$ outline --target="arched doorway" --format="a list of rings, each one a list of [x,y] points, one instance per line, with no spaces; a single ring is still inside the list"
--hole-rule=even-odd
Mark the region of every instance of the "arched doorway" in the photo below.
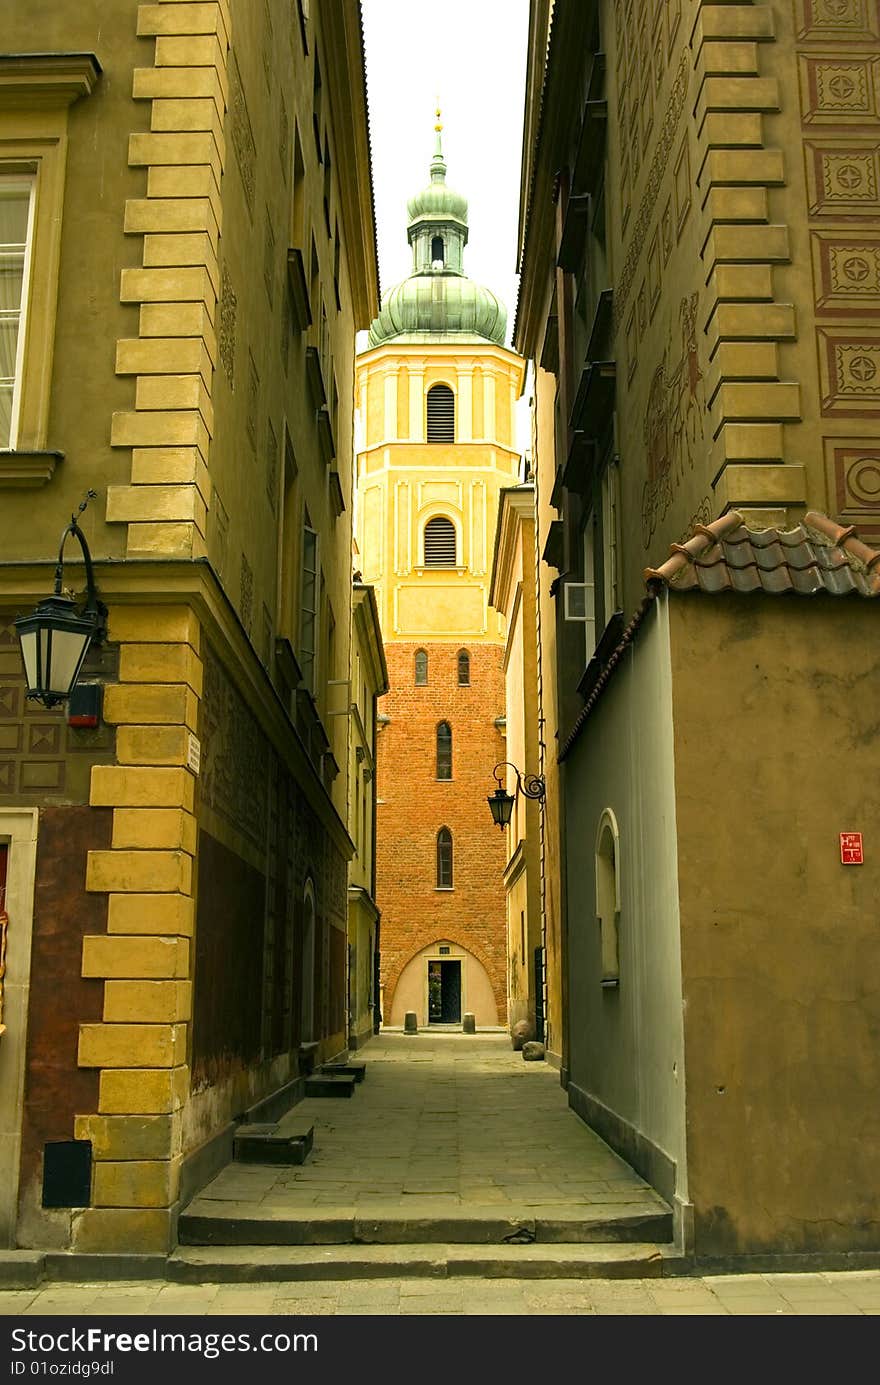
[[[498,1013],[490,978],[481,962],[463,946],[444,939],[439,939],[414,955],[402,970],[394,990],[390,1014],[385,1021],[391,1026],[402,1026],[406,1012],[416,1012],[419,1028],[459,1024],[465,1012],[473,1013],[477,1027],[497,1027]]]

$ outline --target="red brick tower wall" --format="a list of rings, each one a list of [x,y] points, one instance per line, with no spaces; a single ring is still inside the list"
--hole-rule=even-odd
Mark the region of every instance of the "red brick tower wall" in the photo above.
[[[396,985],[402,969],[417,952],[442,938],[466,948],[482,963],[490,979],[501,1025],[506,1022],[506,902],[502,875],[506,862],[505,835],[493,824],[486,798],[495,785],[491,770],[505,755],[505,740],[493,721],[505,711],[503,650],[497,646],[427,643],[423,645],[386,642],[390,690],[380,703],[380,713],[391,717],[377,739],[377,902],[381,911],[381,979],[384,989],[384,1015],[389,1017]],[[436,889],[436,837],[441,827],[448,827],[453,837],[453,889]],[[444,720],[452,729],[452,780],[438,781],[436,774],[436,728]],[[415,686],[414,660],[419,647],[428,652],[428,686]],[[458,652],[465,647],[470,655],[470,686],[458,685]]]

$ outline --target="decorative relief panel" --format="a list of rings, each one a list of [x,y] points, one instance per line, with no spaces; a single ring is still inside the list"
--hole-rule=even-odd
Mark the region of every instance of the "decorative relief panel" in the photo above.
[[[660,231],[664,266],[668,263],[672,248],[673,242],[672,219],[672,201],[671,196],[667,201],[662,214]]]
[[[692,187],[690,171],[688,138],[685,136],[676,158],[674,169],[674,182],[676,217],[676,230],[679,239],[691,206]]]
[[[805,41],[840,42],[862,42],[880,38],[880,17],[876,0],[795,0],[795,13],[798,39]]]
[[[267,420],[266,455],[266,485],[267,497],[273,512],[277,510],[278,498],[278,473],[279,453],[277,437],[271,421]]]
[[[616,285],[614,302],[615,332],[622,320],[639,261],[646,245],[659,194],[664,178],[688,91],[690,68],[688,53],[683,52],[674,79],[662,125],[650,159],[650,173],[644,190],[622,269]]]
[[[231,52],[229,68],[230,91],[229,100],[231,138],[239,169],[245,200],[249,213],[253,216],[256,175],[256,148],[242,81],[235,54]]]
[[[248,391],[246,417],[246,431],[252,447],[256,452],[257,446],[257,434],[259,406],[260,377],[253,354],[249,352],[249,362]]]
[[[648,253],[648,281],[649,311],[652,319],[660,298],[661,279],[659,233],[656,229]]]
[[[876,125],[880,120],[878,93],[880,86],[880,57],[863,58],[838,55],[817,57],[800,55],[802,116],[805,124],[862,125]]]
[[[249,636],[252,634],[253,622],[254,590],[254,583],[253,572],[246,555],[243,553],[241,559],[239,611],[241,620]]]
[[[228,268],[224,262],[221,273],[221,288],[219,306],[218,345],[220,359],[229,384],[230,390],[234,390],[234,381],[237,299],[232,283]]]
[[[858,333],[842,327],[818,329],[820,375],[823,413],[870,416],[880,413],[880,329],[866,329]]]
[[[820,145],[810,141],[805,141],[805,151],[810,215],[872,215],[880,213],[880,144],[875,140],[829,141]]]
[[[835,512],[843,522],[857,523],[861,534],[880,534],[880,438],[827,438],[824,443],[829,496],[833,499]],[[865,517],[873,517],[873,523],[865,523]]]
[[[873,315],[880,310],[880,240],[877,236],[862,232],[848,234],[845,230],[835,231],[814,231],[811,237],[817,312],[823,315]]]
[[[671,328],[667,347],[653,375],[643,422],[643,437],[648,468],[642,499],[642,543],[647,548],[658,524],[665,515],[686,472],[693,469],[696,450],[704,437],[705,389],[700,363],[697,329],[698,295],[694,293],[680,300],[678,325],[679,331],[678,358],[674,360]]]

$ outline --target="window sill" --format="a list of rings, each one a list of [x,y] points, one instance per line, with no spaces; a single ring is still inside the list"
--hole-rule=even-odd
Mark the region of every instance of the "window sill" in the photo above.
[[[441,572],[448,573],[453,572],[461,574],[467,574],[468,570],[467,566],[463,566],[452,564],[435,564],[425,565],[423,564],[414,566],[414,570],[419,576],[429,573],[434,573]]]
[[[57,463],[64,459],[64,453],[56,450],[30,450],[0,449],[0,488],[20,488],[41,486],[49,482],[53,477]]]
[[[444,887],[440,886],[435,887],[435,892],[442,892],[447,893],[454,892],[454,886],[448,886]]]

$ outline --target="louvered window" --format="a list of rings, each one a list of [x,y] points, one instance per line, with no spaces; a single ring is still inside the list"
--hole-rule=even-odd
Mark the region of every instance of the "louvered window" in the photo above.
[[[427,442],[432,443],[450,443],[454,441],[454,397],[452,389],[448,385],[439,384],[432,387],[427,393]]]
[[[424,531],[424,562],[425,566],[452,567],[456,566],[456,536],[455,527],[451,520],[441,515],[428,521]]]
[[[415,656],[415,686],[426,686],[428,681],[428,658],[427,653],[423,650],[418,650]]]
[[[438,780],[452,780],[452,732],[448,723],[442,722],[437,726],[436,741],[436,776]]]
[[[436,850],[436,876],[438,888],[452,888],[453,882],[452,835],[448,828],[443,828],[437,833]]]

